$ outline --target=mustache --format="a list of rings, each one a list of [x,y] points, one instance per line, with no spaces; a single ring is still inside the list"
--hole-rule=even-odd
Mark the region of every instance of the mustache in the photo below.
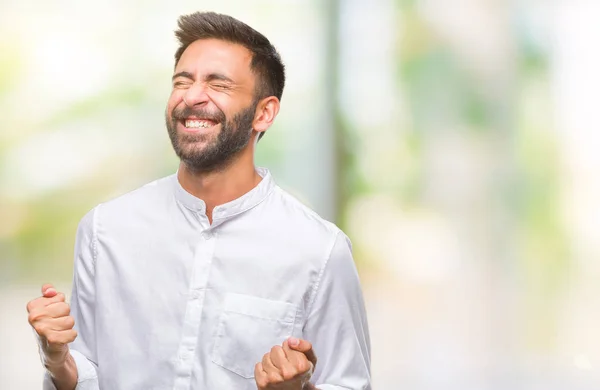
[[[210,120],[217,123],[224,122],[226,118],[224,113],[217,109],[217,111],[213,111],[206,109],[192,109],[186,106],[185,108],[181,109],[174,109],[172,112],[172,118],[176,120],[183,120],[191,116]]]

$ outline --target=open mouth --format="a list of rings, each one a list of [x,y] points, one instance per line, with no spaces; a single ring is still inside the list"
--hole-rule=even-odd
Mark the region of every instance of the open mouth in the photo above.
[[[211,120],[206,119],[202,119],[188,118],[183,121],[184,126],[188,129],[192,129],[209,128],[215,126],[217,123]]]

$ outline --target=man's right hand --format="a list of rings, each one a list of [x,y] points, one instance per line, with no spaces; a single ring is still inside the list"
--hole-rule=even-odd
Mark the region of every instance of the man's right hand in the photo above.
[[[52,284],[46,284],[42,286],[42,296],[31,301],[27,304],[28,318],[29,323],[41,338],[41,350],[46,368],[58,367],[64,365],[69,354],[69,350],[67,344],[73,341],[77,337],[77,333],[73,328],[75,323],[74,319],[70,314],[70,307],[65,301],[65,295],[56,291]]]

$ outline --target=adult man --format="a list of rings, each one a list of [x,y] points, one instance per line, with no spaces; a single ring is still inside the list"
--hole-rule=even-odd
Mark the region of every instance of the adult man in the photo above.
[[[284,84],[284,69],[277,51],[263,35],[230,16],[208,13],[197,13],[180,17],[173,88],[166,110],[166,124],[173,147],[181,162],[178,172],[92,209],[80,222],[76,241],[73,289],[70,308],[51,285],[42,286],[42,296],[28,303],[29,321],[40,337],[40,352],[47,371],[44,388],[63,390],[82,389],[125,390],[168,389],[370,389],[370,348],[363,301],[347,237],[336,226],[323,220],[274,184],[268,170],[255,168],[253,159],[256,143],[276,118]]]

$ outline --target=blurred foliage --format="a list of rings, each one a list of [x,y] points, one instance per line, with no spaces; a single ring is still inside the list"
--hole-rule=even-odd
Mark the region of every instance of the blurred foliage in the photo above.
[[[515,155],[498,152],[499,164],[507,163],[508,177],[500,177],[489,191],[499,189],[500,207],[510,215],[512,227],[522,232],[520,263],[528,273],[528,279],[539,277],[543,292],[551,290],[560,284],[567,265],[567,244],[558,211],[557,146],[544,127],[547,123],[532,123],[521,107],[525,104],[523,94],[531,83],[547,84],[547,54],[530,36],[516,32],[514,38],[519,60],[514,77],[520,83],[516,92],[516,102],[507,114],[498,102],[514,97],[489,94],[489,86],[476,77],[456,50],[424,17],[417,0],[397,0],[395,16],[398,20],[396,88],[406,97],[408,124],[399,130],[397,150],[402,150],[404,163],[397,186],[389,186],[391,193],[404,208],[432,207],[425,195],[425,189],[431,179],[427,175],[427,149],[435,138],[450,131],[466,140],[481,139],[492,151],[498,140],[515,148]],[[84,179],[42,195],[20,200],[1,196],[0,210],[17,209],[23,212],[10,214],[16,227],[0,237],[3,265],[12,278],[36,278],[40,275],[53,277],[70,273],[72,245],[77,222],[85,212],[99,202],[153,178],[172,173],[176,162],[167,144],[146,149],[156,155],[156,159],[139,156],[108,156]],[[117,110],[154,110],[159,106],[156,96],[149,93],[148,85],[164,73],[150,66],[146,82],[113,82],[97,93],[74,102],[38,122],[33,134],[3,136],[0,151],[4,157],[7,151],[41,132],[50,133],[84,121],[99,120]],[[338,223],[345,229],[352,200],[386,191],[363,173],[358,156],[370,139],[357,131],[352,121],[335,110],[338,178]],[[0,102],[16,94],[23,61],[15,45],[0,40]],[[277,171],[287,163],[284,145],[292,135],[281,130],[286,124],[278,121],[259,144],[257,160]],[[17,118],[13,118],[5,127],[17,126]],[[499,137],[484,137],[481,133],[497,133]],[[359,243],[355,246],[358,253],[364,252]],[[125,130],[107,129],[107,134]],[[130,172],[118,173],[118,169],[126,169]],[[115,178],[117,174],[126,176],[120,180]],[[369,256],[357,255],[358,261]],[[329,17],[338,17],[334,11]],[[11,185],[5,179],[2,185]]]

